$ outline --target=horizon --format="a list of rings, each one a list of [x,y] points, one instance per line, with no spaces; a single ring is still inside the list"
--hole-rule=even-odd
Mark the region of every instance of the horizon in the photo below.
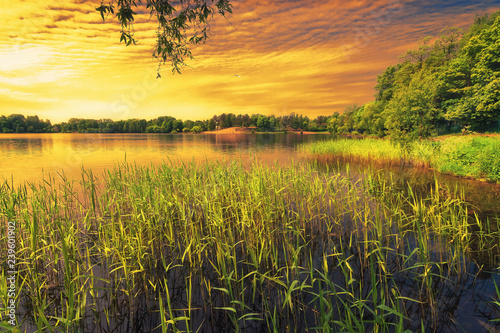
[[[121,119],[99,118],[89,118],[75,117],[69,118],[65,120],[55,122],[47,118],[43,118],[36,114],[27,114],[22,116],[26,117],[33,117],[38,116],[40,121],[50,121],[52,125],[69,122],[71,119],[84,120],[109,121],[108,120],[115,122],[133,120],[142,120],[151,121],[159,118],[166,117],[172,117],[177,120],[186,121],[194,121],[192,122],[201,121],[208,121],[215,116],[219,116],[223,114],[223,113],[219,114],[214,114],[205,118],[201,119],[179,118],[169,115],[161,115],[149,118],[137,118],[139,117]],[[263,115],[268,117],[275,116],[276,118],[291,115],[307,117],[312,120],[318,117],[310,117],[306,115],[293,113],[287,114],[278,115],[270,114],[267,115],[255,113],[251,114],[242,114],[232,113],[236,116],[241,115],[247,115],[251,117],[255,115]],[[0,114],[0,116],[4,116],[7,117],[11,115],[18,115],[16,114]],[[333,115],[328,115],[318,115],[328,117]],[[231,113],[224,113],[227,115]]]
[[[134,25],[138,44],[126,47],[118,41],[120,27],[115,18],[103,22],[96,8],[101,1],[87,1],[78,4],[59,1],[49,4],[39,0],[11,8],[6,0],[1,0],[0,10],[7,21],[0,51],[0,98],[4,115],[17,114],[37,116],[55,123],[67,122],[70,118],[123,120],[134,119],[154,119],[165,115],[184,120],[206,120],[221,114],[257,114],[281,116],[293,113],[314,118],[343,112],[346,106],[354,104],[362,105],[374,99],[376,78],[387,66],[397,64],[399,56],[430,34],[435,36],[446,26],[465,28],[473,23],[475,15],[489,13],[499,9],[495,1],[475,1],[465,4],[460,1],[400,1],[396,0],[328,2],[284,1],[264,2],[256,6],[249,1],[234,2],[233,14],[228,17],[229,22],[216,16],[211,26],[212,36],[206,44],[192,48],[195,60],[189,60],[181,75],[171,75],[169,65],[162,65],[162,79],[156,79],[157,61],[151,58],[155,25],[143,16],[138,16]]]

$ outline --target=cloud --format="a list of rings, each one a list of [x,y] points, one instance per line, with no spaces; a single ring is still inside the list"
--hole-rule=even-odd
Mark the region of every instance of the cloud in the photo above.
[[[73,19],[75,16],[75,14],[71,13],[70,13],[63,15],[59,15],[55,16],[53,20],[56,22],[65,21],[67,21]]]
[[[437,35],[444,26],[465,26],[471,23],[476,13],[498,9],[497,1],[401,0],[275,0],[249,1],[234,1],[234,14],[224,18],[215,16],[211,26],[211,37],[207,44],[193,47],[194,60],[189,60],[183,75],[169,76],[168,64],[164,66],[162,82],[143,97],[127,106],[127,113],[111,112],[114,119],[125,117],[151,118],[161,115],[170,115],[182,118],[205,119],[222,112],[267,113],[296,112],[313,116],[341,111],[348,104],[361,104],[373,100],[376,75],[398,60],[398,56],[416,45],[426,35]],[[120,105],[121,98],[131,98],[133,92],[139,92],[146,77],[154,79],[158,63],[151,56],[156,36],[157,22],[141,7],[132,29],[139,45],[126,47],[119,41],[121,28],[116,18],[109,16],[104,23],[96,10],[101,0],[46,1],[34,0],[12,6],[7,0],[0,0],[0,12],[5,22],[4,32],[0,38],[0,74],[3,83],[0,87],[0,100],[12,100],[11,96],[16,96],[16,100],[2,108],[9,114],[9,108],[37,113],[35,100],[45,101],[39,111],[47,113],[49,103],[52,116],[57,118],[109,116],[110,110],[125,110]]]

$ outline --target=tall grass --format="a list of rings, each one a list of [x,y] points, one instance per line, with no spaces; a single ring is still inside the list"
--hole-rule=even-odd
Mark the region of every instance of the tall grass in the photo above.
[[[366,138],[361,140],[346,139],[323,141],[316,142],[303,145],[301,149],[302,151],[323,159],[330,157],[335,159],[342,158],[349,160],[360,160],[378,162],[393,165],[397,165],[409,162],[419,166],[428,166],[432,165],[435,157],[435,151],[439,144],[429,141],[412,142],[411,151],[405,152],[388,140]]]
[[[428,140],[413,142],[409,151],[404,152],[388,140],[371,139],[355,140],[335,140],[310,143],[301,147],[302,151],[312,155],[319,160],[337,159],[358,160],[395,165],[409,163],[415,166],[422,166],[434,168],[440,172],[496,182],[500,182],[500,139],[496,138],[480,137],[457,136],[446,138],[442,140]]]
[[[477,178],[484,178],[491,181],[500,182],[500,139],[496,138],[481,137],[467,138],[462,138],[450,137],[444,141],[439,158],[437,158],[436,167],[440,172],[451,173],[456,175]]]
[[[19,298],[18,303],[18,326],[25,331],[118,331],[157,332],[236,331],[285,331],[379,332],[430,331],[446,325],[456,327],[460,321],[455,312],[462,299],[460,291],[472,283],[470,264],[475,267],[487,266],[495,278],[499,275],[498,250],[500,219],[493,219],[486,225],[468,215],[467,206],[462,200],[452,197],[438,182],[430,193],[421,196],[410,188],[405,192],[393,191],[391,181],[377,176],[367,176],[363,181],[329,172],[319,172],[314,166],[303,164],[272,168],[256,164],[248,171],[236,163],[142,166],[122,164],[98,177],[85,169],[79,182],[50,178],[38,184],[25,184],[16,188],[6,183],[0,188],[1,236],[2,261],[6,250],[5,225],[6,220],[18,220],[17,245]],[[500,318],[500,311],[489,301],[487,321]],[[1,320],[5,320],[5,288],[0,287]],[[478,266],[472,263],[481,257]],[[499,323],[491,321],[492,328]]]

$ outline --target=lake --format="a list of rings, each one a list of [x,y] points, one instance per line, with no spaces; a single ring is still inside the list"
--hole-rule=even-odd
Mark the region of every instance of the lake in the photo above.
[[[274,164],[285,165],[304,158],[297,151],[297,146],[304,143],[326,140],[331,137],[327,134],[183,134],[74,134],[0,134],[0,176],[10,182],[13,178],[14,184],[40,181],[50,173],[57,178],[57,173],[64,173],[67,179],[79,180],[81,176],[81,168],[92,169],[94,175],[98,175],[104,170],[113,168],[117,163],[130,162],[138,165],[187,162],[203,163],[209,161],[237,160],[248,167],[256,160],[270,165]],[[476,212],[483,215],[500,215],[500,186],[479,181],[435,173],[431,170],[407,168],[383,167],[369,163],[332,163],[331,168],[339,173],[345,171],[347,164],[350,172],[356,174],[384,172],[386,177],[394,177],[401,184],[419,188],[427,188],[433,185],[436,178],[444,185],[464,192],[466,198],[474,207]]]
[[[114,165],[118,162],[134,162],[140,165],[171,160],[188,162],[195,161],[234,159],[240,160],[245,164],[249,164],[255,159],[266,162],[273,162],[285,163],[298,158],[295,147],[302,143],[327,139],[330,136],[323,134],[291,134],[200,134],[196,135],[146,134],[0,134],[0,174],[5,180],[13,178],[15,183],[40,180],[44,174],[64,171],[65,175],[70,179],[79,178],[82,165],[86,168],[92,168],[95,174]]]
[[[122,166],[101,189],[89,178],[82,180],[83,201],[69,185],[58,189],[49,182],[35,192],[33,201],[22,191],[14,193],[4,187],[3,218],[18,215],[18,253],[26,283],[22,288],[19,316],[28,332],[45,325],[44,312],[51,324],[87,332],[95,331],[138,332],[163,331],[159,325],[176,323],[181,330],[216,332],[240,329],[247,332],[316,330],[318,325],[361,320],[360,325],[368,331],[378,325],[392,328],[403,315],[410,318],[404,327],[418,332],[422,322],[428,331],[453,332],[499,330],[500,310],[491,301],[495,299],[495,283],[499,284],[498,225],[500,186],[477,181],[437,174],[431,170],[339,161],[318,165],[297,150],[299,144],[328,139],[328,134],[210,134],[190,135],[131,134],[0,134],[0,174],[15,183],[38,182],[49,174],[63,173],[69,179],[81,180],[81,166],[97,175],[123,161],[144,165],[161,165],[163,160],[172,163],[240,160],[244,170],[233,165],[202,168],[139,170],[133,171]],[[247,171],[254,161],[283,167]],[[452,196],[463,196],[469,204],[467,214],[460,210],[464,207],[452,200]],[[419,199],[411,200],[410,187]],[[63,317],[66,321],[56,322],[55,317]],[[10,215],[17,204],[20,210]]]

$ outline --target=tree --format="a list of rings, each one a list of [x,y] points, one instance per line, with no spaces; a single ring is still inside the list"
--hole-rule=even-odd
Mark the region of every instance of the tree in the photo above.
[[[336,111],[328,121],[328,131],[333,135],[337,135],[339,132],[340,124],[341,122],[339,118],[339,113],[337,112]]]
[[[462,33],[461,29],[454,27],[447,27],[441,31],[438,40],[435,42],[434,47],[433,57],[443,59],[440,61],[448,61],[454,58],[459,51],[459,47],[460,37]]]
[[[435,133],[435,124],[442,116],[435,100],[436,93],[436,80],[434,74],[421,71],[413,76],[409,86],[398,90],[389,104],[387,108],[388,116],[385,124],[388,129],[392,140],[400,145],[404,152],[408,151],[412,141],[429,137]]]
[[[215,130],[217,126],[216,120],[213,118],[209,120],[208,125],[208,130],[211,131]]]
[[[257,121],[257,127],[261,130],[269,129],[270,125],[269,118],[263,115],[259,115]]]
[[[249,127],[250,125],[250,116],[247,114],[246,114],[242,116],[242,126],[245,127]]]
[[[383,102],[372,102],[364,105],[359,119],[358,130],[363,133],[374,134],[380,137],[384,136],[386,129],[384,123],[385,121],[383,113]]]
[[[183,125],[184,127],[189,129],[190,131],[193,126],[194,126],[194,122],[191,120],[187,120],[183,122]]]
[[[197,125],[196,125],[192,127],[191,130],[191,131],[195,133],[199,133],[203,131],[201,130],[203,130],[201,126]]]
[[[344,111],[340,118],[342,124],[339,128],[340,133],[341,132],[348,133],[353,131],[353,130],[357,129],[358,118],[359,118],[358,114],[361,108],[356,104],[352,104],[354,105],[349,105],[345,107]]]
[[[382,101],[387,102],[392,98],[395,88],[395,75],[398,70],[398,66],[394,66],[390,65],[392,66],[387,67],[385,71],[381,74],[377,76],[377,85],[374,87],[377,92],[375,96],[377,101]]]
[[[455,94],[457,98],[450,103],[445,116],[450,120],[458,121],[465,125],[471,125],[477,128],[496,122],[500,117],[500,42],[500,17],[497,17],[491,26],[482,30],[478,35],[472,36],[464,47],[461,55],[450,63],[445,80],[450,86],[447,92]]]
[[[109,14],[115,15],[122,26],[120,41],[127,45],[135,44],[133,24],[136,14],[135,9],[141,12],[149,11],[149,16],[155,19],[158,26],[156,33],[156,45],[153,50],[153,57],[159,60],[158,76],[161,65],[169,61],[172,67],[172,72],[181,73],[181,69],[185,64],[185,59],[193,59],[189,45],[205,43],[209,35],[209,25],[215,13],[225,17],[227,13],[232,13],[232,6],[229,0],[147,0],[143,2],[134,0],[110,0],[108,4],[104,4],[104,0],[102,0],[101,5],[96,8],[104,21]]]
[[[427,36],[422,39],[417,50],[408,50],[402,57],[403,60],[411,63],[416,64],[419,69],[423,66],[424,62],[430,57],[432,51],[432,47],[433,46],[429,45],[433,37],[431,36]]]
[[[174,120],[172,126],[173,126],[172,131],[179,132],[181,132],[182,131],[184,127],[183,125],[183,121],[181,120]]]

